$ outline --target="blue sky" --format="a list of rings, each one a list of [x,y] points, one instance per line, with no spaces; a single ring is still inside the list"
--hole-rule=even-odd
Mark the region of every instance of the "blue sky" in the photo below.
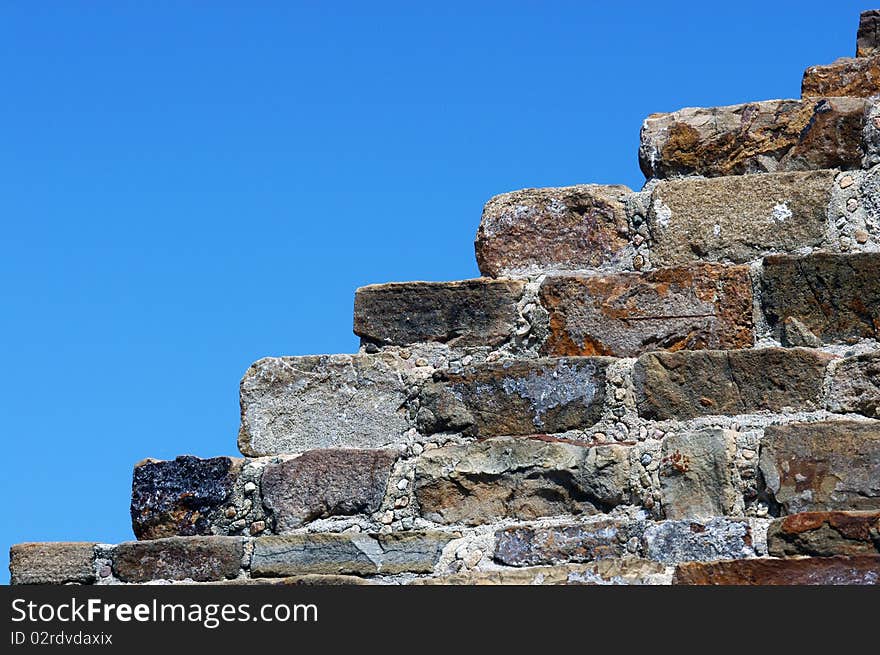
[[[356,351],[351,312],[355,287],[383,281],[464,279],[478,275],[472,243],[484,201],[495,194],[524,187],[596,182],[642,186],[636,152],[641,121],[651,112],[798,96],[803,68],[853,54],[861,2],[511,2],[374,3],[224,2],[21,2],[0,1],[0,171],[0,351],[5,370],[0,379],[0,414],[6,463],[0,484],[6,505],[0,531],[0,548],[24,540],[130,540],[128,509],[131,467],[141,457],[236,454],[239,378],[251,362],[263,356]]]

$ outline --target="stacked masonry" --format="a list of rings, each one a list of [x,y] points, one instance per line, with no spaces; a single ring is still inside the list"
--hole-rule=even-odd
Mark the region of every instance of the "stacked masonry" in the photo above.
[[[131,513],[137,542],[20,544],[10,552],[13,583],[140,583],[153,581],[315,583],[678,583],[876,583],[880,577],[880,286],[880,98],[880,10],[862,15],[857,57],[806,70],[801,100],[779,100],[650,116],[642,127],[640,163],[649,181],[641,192],[599,185],[523,190],[495,197],[485,207],[475,244],[481,279],[444,283],[399,283],[365,287],[356,292],[354,326],[363,346],[356,355],[266,358],[252,365],[241,382],[240,458],[147,460],[134,469]]]

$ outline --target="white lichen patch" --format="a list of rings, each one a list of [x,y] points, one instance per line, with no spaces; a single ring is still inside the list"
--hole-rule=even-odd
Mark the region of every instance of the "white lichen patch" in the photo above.
[[[533,422],[539,429],[544,425],[542,417],[548,410],[579,401],[588,407],[593,402],[597,391],[596,378],[597,368],[591,364],[572,366],[563,359],[556,363],[556,368],[530,372],[526,377],[513,378],[509,377],[502,380],[502,388],[507,395],[515,394],[530,401],[534,412]]]

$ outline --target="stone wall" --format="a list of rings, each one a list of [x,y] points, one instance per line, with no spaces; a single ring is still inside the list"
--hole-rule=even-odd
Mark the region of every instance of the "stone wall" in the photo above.
[[[862,584],[880,581],[880,117],[880,12],[862,14],[856,57],[806,69],[802,97],[652,115],[642,124],[639,162],[647,180],[643,190],[597,185],[522,190],[495,196],[485,205],[475,241],[479,280],[377,284],[356,290],[353,327],[362,342],[357,354],[265,358],[250,366],[241,381],[240,457],[145,460],[133,469],[131,515],[135,541],[115,545],[91,543],[20,544],[11,548],[12,583],[137,584],[151,582],[247,584]]]

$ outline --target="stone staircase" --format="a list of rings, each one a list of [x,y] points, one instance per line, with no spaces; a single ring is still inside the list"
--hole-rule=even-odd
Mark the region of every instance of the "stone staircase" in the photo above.
[[[643,190],[597,185],[522,190],[493,197],[485,206],[474,246],[482,278],[467,281],[394,283],[360,288],[354,299],[354,330],[363,342],[358,354],[267,358],[250,366],[241,382],[240,457],[145,460],[134,468],[131,513],[136,541],[112,545],[93,543],[20,544],[11,548],[11,582],[107,584],[166,582],[245,584],[871,584],[880,582],[880,311],[880,98],[880,10],[862,14],[857,57],[806,70],[802,98],[652,115],[642,124],[639,162],[648,180]]]

